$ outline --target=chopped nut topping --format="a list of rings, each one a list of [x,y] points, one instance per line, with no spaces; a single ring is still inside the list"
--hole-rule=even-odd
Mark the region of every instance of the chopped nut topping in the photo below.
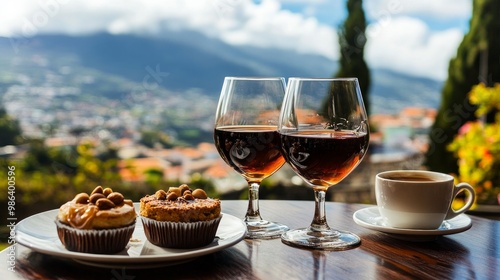
[[[103,194],[107,197],[108,196],[112,193],[113,193],[113,190],[110,188],[108,187],[103,190]]]
[[[177,187],[170,187],[168,191],[168,193],[172,192],[176,193],[177,197],[180,197],[181,195],[181,190]]]
[[[86,204],[89,203],[89,195],[86,193],[78,193],[73,200],[76,203],[82,204]]]
[[[207,199],[208,197],[206,193],[203,189],[195,189],[192,193],[192,194],[195,198],[202,199]]]
[[[158,190],[155,194],[156,198],[160,200],[165,200],[167,196],[167,193],[163,190]]]
[[[96,204],[97,200],[101,198],[106,198],[106,196],[104,194],[100,193],[95,193],[91,195],[89,199],[89,202],[93,204]]]
[[[179,187],[181,195],[184,195],[184,192],[190,190],[189,186],[187,184],[183,184],[180,186]]]
[[[97,193],[101,193],[102,195],[103,191],[103,188],[101,186],[97,186],[91,193],[91,195]]]
[[[115,207],[116,205],[110,200],[106,198],[101,198],[97,200],[96,205],[100,210],[107,210]]]
[[[123,203],[124,199],[124,198],[122,194],[118,192],[112,192],[107,196],[107,200],[108,199],[114,203],[116,205],[121,205]]]
[[[191,190],[187,184],[183,184],[178,187],[170,187],[167,192],[160,190],[155,193],[155,196],[159,199],[163,200],[165,199],[171,201],[187,202],[187,200],[202,199],[207,199],[208,197],[206,193],[203,189],[199,189]]]
[[[117,206],[122,206],[125,204],[129,205],[133,207],[133,203],[130,199],[125,200],[123,195],[118,192],[113,192],[112,188],[107,188],[103,189],[100,185],[92,191],[90,196],[86,193],[80,193],[75,196],[73,200],[74,203],[85,204],[93,204],[97,206],[101,210],[105,210],[113,208]],[[166,199],[166,193],[163,191],[164,194]]]
[[[179,197],[176,192],[169,192],[166,198],[167,200],[171,201],[175,200]]]

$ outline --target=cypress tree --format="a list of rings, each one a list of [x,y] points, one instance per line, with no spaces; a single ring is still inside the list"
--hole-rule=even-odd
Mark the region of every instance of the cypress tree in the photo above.
[[[457,54],[449,63],[448,78],[443,88],[440,107],[434,123],[429,133],[430,143],[426,156],[425,165],[432,170],[448,173],[457,173],[457,160],[447,147],[463,124],[476,118],[474,114],[476,107],[469,104],[468,95],[473,85],[481,83],[491,86],[496,82],[500,82],[500,0],[473,0],[473,11],[469,30],[458,47]]]
[[[359,82],[361,91],[365,105],[367,113],[370,113],[369,99],[370,75],[368,67],[364,59],[364,49],[367,39],[365,32],[366,26],[366,20],[362,5],[362,0],[348,0],[347,5],[348,15],[342,26],[339,28],[338,35],[341,54],[339,63],[340,67],[334,77],[357,77]]]

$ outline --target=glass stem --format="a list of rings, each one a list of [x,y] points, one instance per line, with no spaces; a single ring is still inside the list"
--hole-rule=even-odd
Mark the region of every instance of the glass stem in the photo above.
[[[254,222],[261,221],[262,219],[260,215],[259,206],[259,189],[260,185],[259,184],[254,182],[255,183],[249,183],[249,189],[248,193],[249,197],[249,202],[247,212],[245,217],[245,221],[248,222]]]
[[[314,231],[325,231],[330,230],[330,229],[327,223],[326,217],[325,206],[325,202],[326,192],[327,191],[314,189],[315,201],[315,211],[313,220],[310,226],[310,229]]]

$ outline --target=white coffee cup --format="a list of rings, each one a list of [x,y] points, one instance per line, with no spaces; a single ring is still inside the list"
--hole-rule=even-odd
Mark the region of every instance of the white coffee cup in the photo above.
[[[472,205],[475,199],[475,193],[473,187],[466,183],[461,183],[454,186],[454,178],[449,175],[436,172],[417,170],[396,170],[383,172],[376,175],[375,189],[377,205],[380,213],[387,225],[395,228],[416,229],[438,229],[444,220],[451,219],[468,210]],[[467,200],[464,206],[457,210],[451,209],[452,202],[458,194],[463,191],[468,192]]]

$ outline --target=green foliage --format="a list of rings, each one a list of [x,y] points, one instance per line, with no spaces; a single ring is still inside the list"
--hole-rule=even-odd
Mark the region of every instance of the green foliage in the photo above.
[[[476,119],[476,106],[469,102],[467,95],[473,86],[481,82],[490,86],[496,82],[500,82],[500,38],[500,20],[500,1],[494,0],[474,0],[473,11],[469,32],[464,37],[458,49],[457,54],[449,63],[448,78],[443,88],[441,104],[435,122],[430,131],[430,145],[426,157],[425,165],[432,170],[448,173],[458,173],[457,160],[453,153],[446,149],[463,124]]]
[[[109,187],[115,190],[119,190],[121,185],[121,179],[117,171],[117,159],[110,159],[103,161],[98,158],[94,145],[87,143],[77,145],[77,150],[78,156],[76,160],[76,173],[72,180],[76,192],[89,192],[98,185],[102,185],[104,187]]]
[[[22,139],[21,134],[21,129],[18,121],[14,119],[8,115],[5,109],[0,107],[0,135],[1,133],[0,142],[0,147],[8,145],[15,145],[21,143]]]
[[[457,177],[458,181],[468,182],[474,187],[477,195],[477,203],[482,204],[497,204],[497,198],[500,193],[500,95],[500,82],[493,87],[486,87],[483,83],[472,88],[469,97],[471,103],[478,106],[476,113],[476,117],[481,117],[491,112],[495,112],[495,117],[496,121],[492,123],[484,123],[478,120],[465,123],[460,129],[460,132],[450,144],[447,148],[458,157],[458,173]]]
[[[153,186],[158,186],[157,189],[161,188],[161,185],[163,181],[163,171],[159,169],[149,169],[145,171],[145,181],[149,184]]]
[[[121,180],[117,171],[117,159],[102,160],[97,157],[92,144],[82,144],[74,148],[47,148],[41,140],[35,140],[30,143],[30,147],[25,157],[17,160],[5,159],[0,159],[0,165],[5,171],[10,166],[14,166],[16,171],[16,202],[25,206],[17,208],[32,211],[43,207],[59,205],[79,192],[89,192],[98,185],[107,186],[120,189]],[[6,172],[0,172],[0,180],[7,181]],[[0,201],[6,201],[5,193],[0,195]]]
[[[219,197],[220,195],[217,191],[215,186],[212,181],[207,179],[203,177],[198,173],[196,173],[191,176],[189,185],[191,189],[195,189],[198,188],[202,189],[206,192],[209,197]]]
[[[159,144],[163,147],[168,148],[173,146],[171,137],[167,134],[161,131],[155,130],[143,130],[141,133],[141,144],[143,144],[148,147],[153,148],[158,144]]]
[[[343,25],[339,29],[338,35],[341,53],[339,64],[340,66],[335,76],[338,77],[357,77],[359,82],[362,95],[365,105],[367,113],[370,113],[369,99],[370,75],[368,67],[364,59],[364,49],[367,39],[365,31],[366,27],[366,20],[362,6],[362,0],[348,0],[347,3],[348,16]]]
[[[123,181],[119,172],[117,153],[108,147],[101,147],[89,142],[80,144],[75,147],[71,146],[63,147],[47,147],[42,140],[31,140],[29,144],[30,147],[24,157],[19,159],[0,158],[0,170],[7,171],[9,166],[15,166],[15,176],[16,216],[19,219],[44,211],[57,208],[80,192],[90,192],[97,186],[109,187],[120,192],[126,197],[136,201],[145,195],[154,193],[160,189],[168,190],[169,187],[176,187],[183,183],[187,183],[192,188],[203,188],[210,197],[219,197],[215,187],[212,182],[198,174],[193,174],[187,182],[168,181],[163,178],[163,170],[151,169],[145,171],[145,181],[131,182]],[[0,204],[6,205],[7,199],[7,192],[0,192]],[[0,181],[7,182],[7,172],[0,172]],[[0,214],[0,219],[6,220],[6,211]]]

